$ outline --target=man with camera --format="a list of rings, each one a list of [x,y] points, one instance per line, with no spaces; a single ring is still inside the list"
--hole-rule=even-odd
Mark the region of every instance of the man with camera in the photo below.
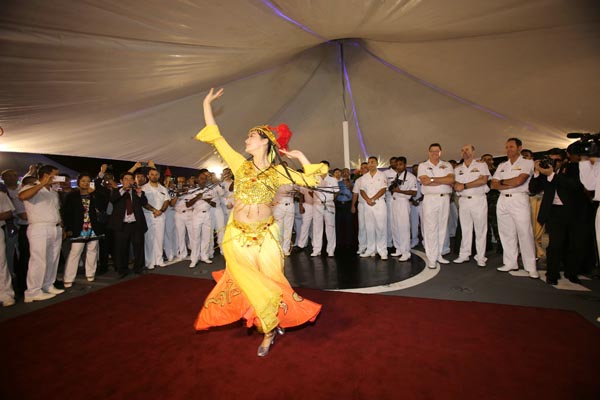
[[[454,188],[459,198],[459,214],[462,237],[459,256],[453,263],[462,263],[469,260],[472,248],[473,233],[475,233],[476,253],[475,259],[479,267],[485,267],[487,259],[485,256],[487,236],[487,217],[488,207],[486,194],[489,190],[487,183],[491,176],[486,163],[474,160],[474,148],[473,144],[466,144],[460,151],[464,162],[455,168],[455,180]]]
[[[531,218],[531,208],[529,200],[529,181],[534,169],[534,160],[526,160],[521,156],[522,142],[517,138],[509,138],[506,143],[506,152],[508,160],[499,165],[492,179],[491,189],[496,189],[500,191],[500,195],[497,205],[497,216],[499,233],[503,248],[503,266],[496,269],[501,272],[515,271],[519,269],[517,262],[519,251],[520,251],[524,268],[528,273],[530,278],[535,279],[539,278],[536,265],[536,257]]]
[[[32,184],[24,185],[19,192],[19,199],[24,202],[29,225],[27,231],[30,248],[30,256],[27,277],[27,288],[24,301],[28,303],[52,298],[65,291],[61,289],[57,289],[54,285],[56,278],[63,234],[61,224],[59,196],[52,186],[59,181],[58,169],[47,164],[38,169],[38,181]]]
[[[586,200],[583,186],[579,178],[579,167],[577,163],[567,163],[565,151],[558,149],[551,149],[543,160],[536,160],[534,176],[529,183],[530,192],[534,194],[544,191],[537,219],[539,223],[545,226],[549,236],[549,244],[547,250],[547,268],[546,283],[556,285],[560,276],[561,263],[564,263],[565,277],[575,283],[580,283],[577,276],[584,250],[583,230],[581,228],[585,222],[586,212]]]
[[[410,233],[410,201],[411,197],[417,194],[417,178],[405,168],[407,161],[405,157],[401,156],[396,158],[396,174],[387,190],[390,192],[390,211],[389,220],[391,220],[391,233],[393,245],[396,251],[390,255],[395,257],[400,256],[399,261],[403,262],[407,261],[411,258]]]
[[[197,266],[198,260],[209,265],[213,262],[209,257],[209,251],[210,241],[214,240],[212,232],[212,222],[210,209],[216,207],[216,203],[213,200],[215,193],[213,189],[213,185],[210,181],[210,172],[206,169],[200,169],[196,182],[199,188],[194,192],[194,197],[186,201],[186,207],[192,210],[193,225],[193,230],[190,236],[191,253],[189,269]]]

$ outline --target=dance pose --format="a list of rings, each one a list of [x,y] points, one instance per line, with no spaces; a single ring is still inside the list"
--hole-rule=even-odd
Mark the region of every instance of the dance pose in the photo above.
[[[264,333],[264,337],[258,349],[258,357],[267,355],[277,333],[283,334],[283,328],[297,326],[309,321],[314,322],[322,306],[302,298],[291,287],[284,275],[284,258],[279,239],[280,231],[272,216],[271,203],[279,186],[289,183],[306,186],[317,185],[316,176],[327,173],[328,169],[325,164],[311,165],[301,151],[280,149],[274,134],[268,126],[255,127],[249,131],[245,144],[249,159],[234,151],[220,133],[213,116],[211,103],[223,94],[223,88],[216,92],[211,89],[203,103],[206,126],[195,139],[214,145],[235,176],[234,205],[223,239],[223,250],[227,269],[213,273],[217,284],[208,296],[195,322],[195,330],[203,330],[213,326],[227,325],[244,318],[248,327],[256,326],[259,331]],[[292,159],[296,159],[303,165],[304,173],[295,172],[275,163],[278,151]]]

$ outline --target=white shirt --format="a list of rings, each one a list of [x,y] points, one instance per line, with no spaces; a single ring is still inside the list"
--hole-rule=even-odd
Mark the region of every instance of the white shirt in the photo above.
[[[274,196],[273,202],[276,204],[283,203],[293,203],[293,200],[294,188],[293,184],[286,184],[280,186]]]
[[[353,190],[353,194],[357,194],[358,196],[358,203],[365,203],[365,201],[360,194],[361,186],[362,176],[358,178],[357,178],[355,182],[354,183]]]
[[[25,206],[23,202],[19,199],[18,195],[20,187],[14,188],[16,189],[11,189],[7,187],[8,194],[13,205],[14,209],[13,215],[15,219],[15,223],[21,225],[27,225],[28,221],[22,219],[18,217],[18,214],[26,213]]]
[[[437,165],[435,165],[428,160],[419,164],[418,171],[419,176],[438,177],[445,177],[450,174],[454,174],[454,170],[451,164],[440,159]],[[421,190],[424,195],[433,194],[448,194],[453,192],[451,185],[444,184],[442,185],[422,185]]]
[[[365,192],[366,195],[370,198],[374,196],[382,189],[387,189],[387,179],[385,175],[380,171],[376,171],[372,176],[370,171],[361,177],[361,186],[360,190]]]
[[[214,198],[216,195],[214,188],[209,188],[205,187],[205,188],[198,190],[192,198],[196,196],[200,193],[202,193],[202,197],[196,201],[192,207],[194,216],[195,215],[201,214],[205,212],[209,212],[211,208],[210,201],[214,201]]]
[[[584,160],[579,163],[580,180],[586,189],[591,191],[595,191],[593,201],[600,201],[600,160],[595,160],[597,161],[593,164],[588,160]]]
[[[455,176],[455,181],[462,184],[471,182],[483,176],[487,176],[489,180],[490,173],[487,164],[484,162],[472,160],[468,167],[463,163],[457,166],[454,172]],[[459,197],[485,195],[489,190],[488,184],[485,184],[480,186],[471,188],[469,187],[460,192],[456,192]]]
[[[334,178],[327,174],[326,177],[322,179],[319,175],[318,181],[319,179],[318,187],[323,189],[323,191],[315,191],[314,196],[315,202],[328,205],[326,206],[334,207],[334,193],[339,192],[339,187],[337,179]]]
[[[13,204],[7,194],[3,192],[0,192],[0,213],[5,213],[3,212],[11,211],[11,212],[15,210],[15,208]],[[0,227],[4,226],[5,224],[5,220],[0,220]]]
[[[528,178],[522,185],[512,188],[500,190],[500,192],[504,194],[515,193],[528,193],[529,182],[534,170],[534,161],[525,159],[521,156],[512,164],[509,159],[499,165],[492,179],[500,180],[504,180],[516,177],[522,174],[527,174]]]
[[[58,193],[51,189],[44,187],[32,197],[24,202],[29,224],[41,223],[54,224],[59,224],[61,221],[59,210],[60,206]],[[20,193],[40,183],[36,181],[36,183],[24,186],[18,191]]]
[[[223,198],[225,205],[233,205],[233,203],[234,197],[233,199],[234,192],[229,190],[230,185],[235,182],[232,180],[228,181],[223,181],[219,183],[219,187],[220,185],[223,190],[223,194],[224,192]]]
[[[305,187],[299,187],[299,192],[303,194],[304,199],[303,203],[305,204],[312,205],[316,202],[315,201],[314,197],[315,193],[309,189]]]
[[[405,191],[417,191],[417,178],[411,173],[406,170],[399,174],[398,179],[402,181],[402,183],[399,188],[400,190]],[[411,196],[406,194],[393,192],[393,199],[402,199],[400,198],[409,199],[413,196]]]
[[[163,206],[165,201],[170,201],[171,199],[169,195],[168,190],[162,185],[158,183],[156,187],[152,186],[150,181],[142,186],[142,191],[143,189],[145,195],[148,200],[148,204],[158,210],[161,210]],[[144,208],[144,213],[149,214],[153,212]]]

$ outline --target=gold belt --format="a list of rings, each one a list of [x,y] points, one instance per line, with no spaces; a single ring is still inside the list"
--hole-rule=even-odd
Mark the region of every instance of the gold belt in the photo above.
[[[235,235],[236,239],[240,241],[243,246],[261,245],[264,240],[266,234],[270,234],[270,228],[274,222],[274,217],[270,216],[268,219],[258,222],[254,222],[250,223],[233,220],[233,224],[236,229],[239,230],[239,234]]]

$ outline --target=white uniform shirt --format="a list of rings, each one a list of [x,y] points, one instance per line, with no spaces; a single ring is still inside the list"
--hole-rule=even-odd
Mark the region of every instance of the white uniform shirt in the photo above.
[[[276,204],[283,203],[293,203],[294,186],[291,184],[286,184],[280,186],[274,196],[273,202]]]
[[[54,224],[59,224],[61,221],[59,210],[60,206],[58,193],[51,189],[44,187],[32,197],[24,202],[29,224],[41,223]],[[40,182],[35,182],[37,183],[24,186],[19,190],[19,193],[33,187]]]
[[[18,187],[14,189],[7,188],[8,194],[13,205],[14,209],[13,215],[15,219],[15,223],[21,225],[27,225],[28,221],[22,219],[18,217],[18,214],[26,213],[25,206],[23,202],[19,199],[18,194],[21,187]]]
[[[152,186],[149,182],[141,186],[148,201],[148,204],[158,210],[161,210],[165,201],[171,201],[168,191],[164,186],[160,184],[156,187]],[[144,208],[144,213],[149,214],[153,213],[151,211]]]
[[[314,192],[309,189],[305,187],[301,187],[300,186],[299,191],[303,195],[304,199],[303,203],[306,204],[313,205],[315,202],[314,196]]]
[[[13,204],[7,194],[3,192],[0,192],[0,213],[5,213],[3,212],[11,211],[11,212],[15,210],[15,208]],[[4,220],[0,220],[0,227],[1,227],[5,225],[5,221]]]
[[[186,201],[192,200],[195,196],[192,192],[192,194],[183,194],[179,196],[178,197],[176,202],[174,206],[175,211],[180,213],[187,212],[192,212],[192,208],[188,208],[186,205]]]
[[[483,176],[487,176],[489,180],[490,173],[487,164],[484,162],[472,160],[470,165],[468,167],[463,163],[457,166],[454,172],[455,174],[455,181],[462,184],[471,182]],[[485,184],[480,186],[471,188],[469,187],[460,192],[457,192],[457,196],[461,197],[483,195],[489,191],[489,185]]]
[[[223,200],[226,206],[229,205],[233,205],[234,197],[233,198],[234,192],[229,190],[230,185],[234,183],[234,181],[223,181],[218,184],[220,185],[223,190],[224,195],[223,196]]]
[[[398,179],[402,181],[402,183],[399,188],[403,191],[417,191],[417,178],[411,173],[406,170],[398,175]],[[406,194],[393,192],[393,198],[396,199],[404,198],[409,200],[412,196]]]
[[[221,184],[217,184],[213,186],[213,192],[214,198],[213,196],[212,201],[215,203],[216,207],[221,207],[221,203],[223,202],[223,197],[224,199],[225,192],[221,186],[219,185]]]
[[[324,204],[330,207],[334,207],[334,193],[339,192],[339,188],[338,181],[334,178],[327,174],[325,178],[319,177],[318,187],[323,189],[323,191],[315,191],[314,196],[315,202],[319,203]]]
[[[203,193],[202,198],[195,202],[192,208],[193,210],[193,214],[196,215],[206,212],[210,211],[211,207],[208,201],[215,201],[213,200],[216,195],[214,188],[208,188],[210,189],[205,188],[201,189],[197,192],[196,192],[194,197],[201,192]]]
[[[362,176],[358,178],[357,178],[355,182],[354,183],[353,190],[353,194],[357,194],[358,196],[358,203],[365,203],[365,201],[362,197],[360,193],[361,188]]]
[[[419,164],[418,171],[419,176],[438,177],[444,177],[450,174],[454,174],[454,170],[451,164],[440,159],[437,165],[435,165],[428,160]],[[421,187],[422,195],[452,193],[453,190],[451,185],[444,184],[442,185],[422,185]]]
[[[600,201],[600,159],[597,159],[593,166],[589,160],[584,160],[579,163],[580,179],[582,183],[586,189],[591,191],[595,191],[593,201]]]
[[[369,171],[361,177],[361,186],[360,190],[365,192],[366,195],[370,198],[376,194],[382,189],[387,189],[387,179],[385,175],[380,171],[376,171],[373,176]],[[383,198],[380,198],[376,201],[379,201]]]
[[[522,174],[527,174],[528,178],[522,185],[512,188],[500,190],[500,192],[504,194],[515,193],[529,193],[529,182],[534,170],[534,161],[525,159],[520,155],[513,165],[509,160],[500,164],[497,169],[492,179],[504,180],[516,177]]]

